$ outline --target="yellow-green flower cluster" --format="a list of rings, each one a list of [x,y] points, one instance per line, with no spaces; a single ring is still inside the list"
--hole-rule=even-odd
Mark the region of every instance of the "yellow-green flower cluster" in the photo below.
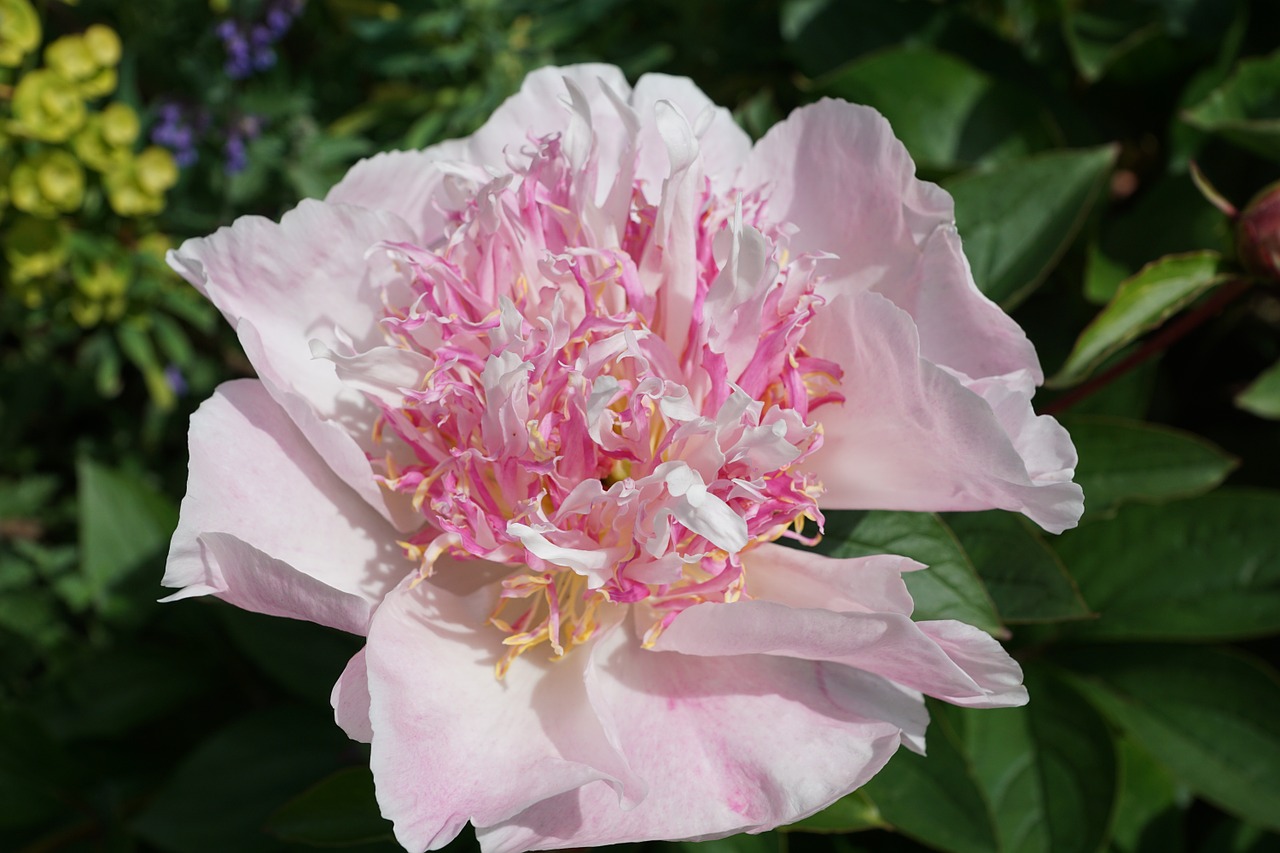
[[[168,150],[154,146],[135,150],[142,130],[138,114],[127,103],[105,100],[115,91],[122,48],[119,36],[109,27],[93,24],[82,33],[61,36],[42,47],[42,23],[30,0],[0,0],[0,80],[14,81],[5,98],[0,98],[0,253],[9,272],[7,282],[10,292],[30,309],[52,304],[84,328],[119,320],[127,311],[130,283],[136,276],[140,257],[161,235],[142,236],[135,249],[127,248],[113,232],[144,233],[150,229],[133,224],[104,230],[98,218],[104,205],[121,218],[151,216],[163,209],[165,194],[176,182],[179,170]]]
[[[45,46],[43,66],[25,72],[14,86],[9,106],[11,113],[0,135],[0,159],[10,160],[17,152],[10,139],[24,139],[44,145],[25,146],[25,155],[10,165],[8,186],[0,194],[0,211],[7,204],[31,216],[50,218],[79,211],[86,194],[85,167],[101,175],[101,185],[111,210],[123,217],[152,215],[163,209],[165,192],[177,181],[177,166],[168,150],[154,145],[135,155],[134,148],[140,132],[140,120],[131,106],[113,101],[96,110],[90,103],[113,92],[117,84],[117,66],[121,57],[121,40],[111,28],[95,24],[82,33],[63,36]],[[18,65],[39,46],[40,22],[28,0],[0,0],[0,64]]]

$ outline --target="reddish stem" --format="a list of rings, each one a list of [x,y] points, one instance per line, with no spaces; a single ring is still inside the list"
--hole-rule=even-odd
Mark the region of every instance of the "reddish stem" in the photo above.
[[[1217,314],[1247,290],[1250,284],[1249,279],[1237,279],[1220,286],[1215,293],[1198,307],[1162,329],[1132,354],[1091,380],[1053,400],[1041,410],[1041,414],[1056,415],[1061,413],[1109,385],[1117,379],[1164,350]]]

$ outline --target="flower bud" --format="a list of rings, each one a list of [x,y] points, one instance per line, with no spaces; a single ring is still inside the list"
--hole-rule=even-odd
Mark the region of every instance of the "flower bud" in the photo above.
[[[1249,273],[1280,282],[1280,181],[1267,187],[1254,197],[1241,213],[1236,223],[1236,241],[1239,260]]]

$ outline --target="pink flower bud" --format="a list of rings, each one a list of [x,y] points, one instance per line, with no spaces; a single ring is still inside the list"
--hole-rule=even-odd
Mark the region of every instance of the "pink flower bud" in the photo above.
[[[1237,249],[1240,262],[1251,273],[1257,276],[1280,280],[1280,181],[1267,187],[1254,197],[1239,216],[1236,232]]]

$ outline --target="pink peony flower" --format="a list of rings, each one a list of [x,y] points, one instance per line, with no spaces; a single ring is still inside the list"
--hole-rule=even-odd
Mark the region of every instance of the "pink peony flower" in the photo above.
[[[316,622],[368,636],[332,693],[338,723],[355,739],[370,742],[379,803],[406,849],[440,848],[470,820],[487,852],[567,847],[656,838],[695,839],[768,829],[816,812],[871,778],[900,746],[924,749],[924,694],[971,708],[1022,704],[1021,670],[989,635],[956,621],[914,622],[902,573],[923,567],[898,555],[832,560],[778,541],[808,542],[827,509],[1016,510],[1054,532],[1074,525],[1083,507],[1068,434],[1028,402],[1042,375],[1023,331],[973,286],[946,192],[914,178],[910,158],[874,110],[831,100],[800,109],[755,145],[688,80],[648,74],[632,89],[615,67],[580,66],[536,71],[474,136],[420,151],[383,154],[358,164],[324,201],[305,201],[278,224],[255,216],[183,245],[169,260],[233,322],[260,379],[228,382],[192,418],[190,481],[164,581],[180,598],[210,593],[247,609]]]

